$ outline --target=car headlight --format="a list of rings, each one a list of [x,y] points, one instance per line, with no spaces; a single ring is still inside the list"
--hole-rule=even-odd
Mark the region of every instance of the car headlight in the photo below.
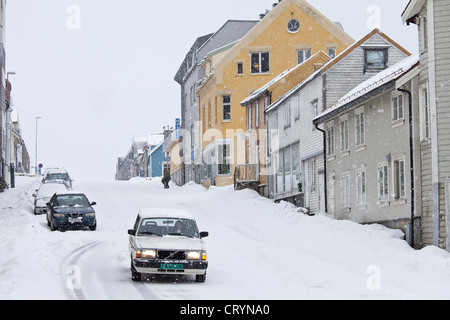
[[[52,215],[56,218],[61,218],[65,216],[64,214],[60,214],[56,213]]]
[[[136,251],[136,258],[142,258],[151,259],[155,259],[157,255],[157,254],[156,250],[150,249],[141,249]]]
[[[206,260],[206,252],[204,251],[188,251],[187,254],[187,259],[190,260]]]
[[[93,213],[86,213],[85,216],[88,217],[95,217],[95,212],[91,212]]]

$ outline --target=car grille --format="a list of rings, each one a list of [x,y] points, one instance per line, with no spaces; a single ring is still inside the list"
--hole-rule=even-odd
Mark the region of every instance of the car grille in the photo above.
[[[185,251],[164,250],[163,250],[158,250],[158,259],[169,260],[185,260],[186,256]]]

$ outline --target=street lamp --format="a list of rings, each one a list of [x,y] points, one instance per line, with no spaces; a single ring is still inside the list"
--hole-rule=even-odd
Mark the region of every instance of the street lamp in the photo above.
[[[36,117],[36,135],[35,152],[35,175],[37,175],[37,171],[38,165],[37,161],[38,157],[38,125],[38,120],[42,119],[40,118],[42,117]]]

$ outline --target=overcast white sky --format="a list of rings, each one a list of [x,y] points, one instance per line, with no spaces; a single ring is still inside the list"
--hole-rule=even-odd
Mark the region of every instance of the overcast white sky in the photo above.
[[[35,117],[43,117],[38,123],[38,162],[48,167],[65,166],[74,179],[114,179],[117,157],[125,155],[131,144],[133,136],[143,137],[150,133],[160,133],[165,125],[174,125],[175,118],[180,116],[180,87],[173,79],[187,52],[197,37],[215,32],[229,19],[258,20],[259,14],[272,7],[273,0],[189,0],[160,1],[138,0],[8,0],[7,4],[6,31],[6,58],[7,72],[15,71],[17,75],[11,75],[13,101],[18,110],[24,138],[33,164],[35,157]],[[409,0],[310,0],[309,2],[333,21],[339,21],[356,41],[369,32],[368,25],[374,12],[367,9],[374,5],[380,10],[381,30],[414,54],[417,50],[417,27],[402,25],[401,15]],[[66,12],[72,5],[80,8],[80,29],[68,29],[67,22],[73,15]]]

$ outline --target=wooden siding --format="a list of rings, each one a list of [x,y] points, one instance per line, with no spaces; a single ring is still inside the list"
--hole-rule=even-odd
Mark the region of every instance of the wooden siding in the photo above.
[[[380,34],[376,33],[361,45],[355,49],[331,68],[325,72],[326,76],[326,99],[323,106],[325,110],[335,104],[343,95],[351,90],[364,81],[370,78],[380,71],[368,71],[364,73],[364,51],[363,47],[368,47],[372,46],[376,47],[383,46],[389,47],[388,54],[388,67],[389,67],[399,62],[407,57],[407,54]]]

